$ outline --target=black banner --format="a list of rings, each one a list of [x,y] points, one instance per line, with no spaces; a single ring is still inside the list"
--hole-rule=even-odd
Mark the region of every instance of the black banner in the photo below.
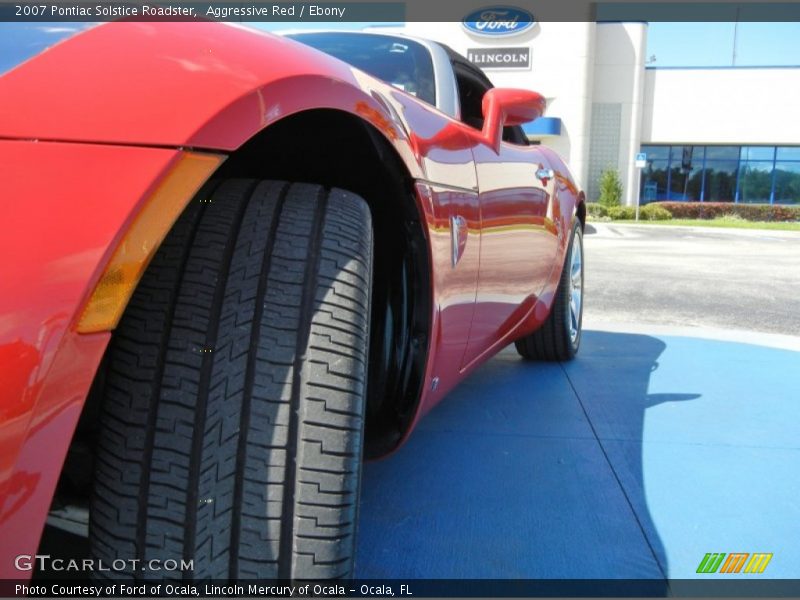
[[[121,18],[137,20],[184,20],[207,19],[238,22],[317,22],[386,23],[424,21],[459,22],[469,15],[488,8],[524,9],[538,22],[567,21],[678,21],[691,22],[714,21],[800,21],[800,2],[763,2],[756,0],[745,2],[668,2],[662,1],[611,2],[584,0],[561,2],[550,0],[518,0],[502,3],[486,0],[468,0],[457,2],[431,2],[427,0],[362,0],[298,2],[251,0],[247,2],[203,2],[175,0],[171,2],[156,0],[152,2],[101,0],[72,2],[68,0],[32,1],[0,0],[0,22],[91,22],[115,20]]]

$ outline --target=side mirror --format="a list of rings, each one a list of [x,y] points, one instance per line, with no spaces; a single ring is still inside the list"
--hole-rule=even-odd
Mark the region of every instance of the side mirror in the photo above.
[[[546,106],[546,100],[539,94],[532,91],[508,88],[492,88],[485,93],[482,102],[482,110],[484,121],[482,134],[485,140],[495,151],[499,150],[503,126],[509,126],[519,125],[535,120],[544,113]]]

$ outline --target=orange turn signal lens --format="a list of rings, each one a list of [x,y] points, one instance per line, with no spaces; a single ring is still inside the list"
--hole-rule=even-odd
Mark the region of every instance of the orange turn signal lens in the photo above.
[[[148,199],[117,247],[87,302],[77,326],[77,332],[88,333],[113,330],[119,321],[132,294],[154,254],[185,207],[224,160],[226,156],[186,152],[182,154]]]

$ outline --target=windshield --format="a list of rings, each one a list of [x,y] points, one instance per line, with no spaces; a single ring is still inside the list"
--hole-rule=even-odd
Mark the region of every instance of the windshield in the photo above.
[[[92,26],[92,23],[13,23],[0,23],[0,75],[1,75],[57,43]]]
[[[335,32],[337,33],[303,33],[286,36],[341,60],[433,105],[436,103],[433,65],[429,52],[424,46],[412,40],[384,35]]]

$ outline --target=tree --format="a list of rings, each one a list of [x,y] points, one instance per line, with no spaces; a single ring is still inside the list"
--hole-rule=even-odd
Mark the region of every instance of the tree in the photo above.
[[[617,169],[611,168],[607,168],[601,174],[599,183],[600,191],[599,203],[607,207],[618,206],[621,204],[622,192],[622,186]]]

